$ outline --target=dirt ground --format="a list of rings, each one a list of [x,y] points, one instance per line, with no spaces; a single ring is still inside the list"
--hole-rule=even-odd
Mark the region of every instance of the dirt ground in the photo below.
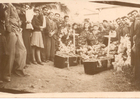
[[[84,73],[84,69],[83,65],[81,65],[70,67],[69,71],[67,68],[61,69],[54,67],[52,62],[49,62],[44,65],[45,66],[37,65],[31,65],[25,70],[31,75],[28,77],[20,77],[13,75],[12,74],[12,78],[11,82],[7,83],[5,82],[3,85],[4,88],[19,90],[33,92],[42,93],[51,93],[58,92],[56,93],[67,92],[119,92],[126,91],[124,92],[131,91],[139,91],[140,89],[140,88],[136,86],[136,84],[129,79],[124,76],[124,74],[120,73],[114,73],[113,69],[109,70],[93,75],[88,75]]]

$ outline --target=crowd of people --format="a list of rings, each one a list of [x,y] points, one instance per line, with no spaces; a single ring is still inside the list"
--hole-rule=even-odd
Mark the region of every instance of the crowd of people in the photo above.
[[[74,42],[73,37],[73,33],[75,36],[75,42],[76,48],[85,45],[90,45],[92,46],[101,43],[108,45],[108,38],[104,37],[104,35],[108,35],[110,31],[116,31],[116,37],[112,38],[112,41],[120,41],[121,37],[126,36],[130,37],[132,48],[132,59],[136,59],[132,61],[132,65],[136,66],[136,70],[139,77],[140,66],[139,68],[140,52],[140,39],[139,34],[140,28],[139,11],[135,10],[131,12],[126,16],[116,19],[116,21],[109,21],[105,20],[101,23],[95,23],[90,21],[90,19],[85,19],[83,23],[70,23],[69,16],[65,15],[62,21],[61,17],[63,17],[58,13],[54,13],[50,11],[48,7],[45,6],[40,9],[40,7],[33,7],[29,4],[23,5],[24,11],[17,9],[10,3],[5,4],[0,4],[0,46],[0,82],[5,81],[11,82],[11,72],[19,76],[29,76],[29,73],[25,73],[25,68],[31,64],[38,64],[42,65],[50,61],[54,62],[55,53],[60,50],[59,47],[60,42],[66,45]]]

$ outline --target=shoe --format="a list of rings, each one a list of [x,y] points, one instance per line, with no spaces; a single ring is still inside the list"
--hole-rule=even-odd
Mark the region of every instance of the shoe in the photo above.
[[[49,60],[48,60],[45,62],[49,62]]]
[[[22,77],[24,76],[20,70],[16,71],[15,70],[15,75]]]
[[[29,67],[28,65],[25,65],[24,68],[25,69]]]
[[[30,76],[30,75],[26,73],[26,75],[24,72],[24,77]]]
[[[24,77],[29,76],[30,76],[30,75],[22,71],[22,74]]]
[[[21,77],[30,76],[29,74],[25,74],[23,71],[19,70],[14,72],[16,73],[15,74]]]
[[[0,80],[0,84],[4,83],[2,82],[4,81]]]
[[[51,60],[50,58],[50,61],[54,62],[54,61],[53,57]]]
[[[46,59],[42,59],[42,62],[46,62]]]
[[[31,65],[31,62],[27,62],[26,64]]]
[[[44,60],[42,62],[46,63],[48,61]]]
[[[43,65],[45,65],[41,62],[38,62],[38,64]]]
[[[4,81],[9,82],[12,80],[8,77],[7,78],[3,78]]]
[[[32,63],[36,65],[37,65],[37,62],[33,61]]]

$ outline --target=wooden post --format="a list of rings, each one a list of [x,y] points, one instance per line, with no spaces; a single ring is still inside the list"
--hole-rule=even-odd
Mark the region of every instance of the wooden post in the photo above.
[[[107,57],[111,54],[109,54],[110,50],[110,44],[111,38],[109,33],[108,42],[108,46]]]
[[[70,67],[69,62],[69,56],[67,56],[67,67],[69,71],[70,68],[69,65]]]
[[[109,57],[110,53],[109,55],[110,49],[110,45],[111,39],[112,37],[116,37],[116,33],[112,32],[112,34],[110,30],[109,35],[107,35],[103,36],[108,38],[108,48],[107,53],[107,57]]]
[[[74,55],[75,53],[75,29],[73,32],[73,39],[74,51]]]
[[[107,37],[108,38],[108,42],[107,53],[107,58],[109,55],[110,50],[110,46],[111,36],[110,35],[106,35],[103,37]]]

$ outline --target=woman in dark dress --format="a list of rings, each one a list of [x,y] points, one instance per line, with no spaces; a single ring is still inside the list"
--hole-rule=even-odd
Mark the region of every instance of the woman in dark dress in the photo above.
[[[85,45],[87,45],[87,35],[91,32],[89,31],[90,23],[85,23],[84,25],[84,29],[81,33],[78,40],[79,47]]]
[[[91,32],[87,35],[87,41],[88,45],[92,46],[95,45],[100,44],[98,43],[103,43],[103,34],[101,34],[101,31],[100,33],[98,25],[94,25],[92,29],[91,28]]]
[[[99,44],[98,43],[97,37],[94,35],[94,33],[91,32],[87,34],[87,44],[91,46]]]
[[[42,65],[44,64],[41,62],[41,57],[40,52],[43,47],[44,49],[44,46],[42,34],[41,31],[42,33],[43,26],[42,28],[43,22],[43,17],[40,13],[39,15],[39,9],[35,8],[37,9],[34,9],[35,14],[37,14],[33,17],[32,24],[34,29],[33,32],[31,40],[32,51],[33,63],[36,64],[37,64],[37,62]],[[35,54],[37,54],[37,59],[35,59]]]

